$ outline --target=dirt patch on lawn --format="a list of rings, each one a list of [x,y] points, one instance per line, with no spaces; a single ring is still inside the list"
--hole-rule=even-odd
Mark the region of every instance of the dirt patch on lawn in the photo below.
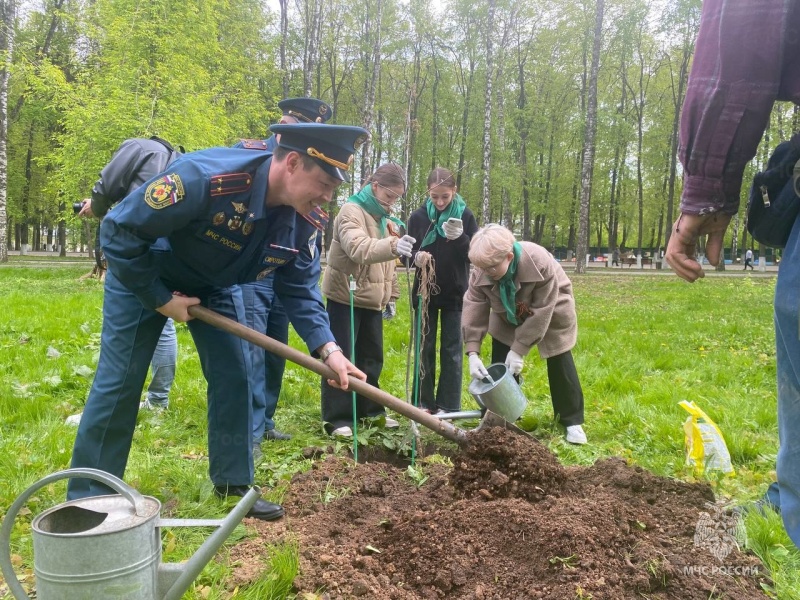
[[[402,468],[380,463],[358,464],[330,455],[307,473],[294,477],[284,503],[288,517],[279,523],[248,522],[259,534],[232,549],[232,557],[238,564],[232,585],[243,585],[258,577],[263,566],[265,545],[289,539],[300,543],[301,575],[293,582],[300,598],[430,599],[447,598],[470,600],[516,599],[726,599],[746,600],[766,597],[759,587],[766,573],[756,558],[739,552],[733,533],[738,519],[716,506],[710,487],[657,477],[620,459],[601,460],[591,467],[563,468],[549,450],[536,440],[497,429],[470,434],[471,444],[453,456],[453,468],[429,464],[422,468],[429,477],[419,488]]]

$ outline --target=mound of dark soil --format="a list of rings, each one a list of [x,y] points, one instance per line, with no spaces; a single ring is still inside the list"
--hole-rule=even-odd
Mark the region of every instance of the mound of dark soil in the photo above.
[[[279,523],[250,522],[260,535],[234,548],[231,555],[239,565],[233,585],[245,584],[260,575],[265,545],[288,539],[299,541],[302,573],[294,582],[299,597],[394,599],[447,598],[471,600],[516,599],[722,599],[746,600],[766,597],[759,587],[766,573],[755,558],[739,552],[733,536],[736,519],[713,504],[713,493],[707,485],[689,484],[656,476],[618,459],[600,460],[590,468],[563,468],[545,446],[532,439],[499,429],[470,433],[470,444],[453,457],[453,468],[429,464],[422,469],[429,478],[419,489],[403,469],[381,463],[357,464],[331,455],[308,472],[294,478],[284,504],[288,517]]]

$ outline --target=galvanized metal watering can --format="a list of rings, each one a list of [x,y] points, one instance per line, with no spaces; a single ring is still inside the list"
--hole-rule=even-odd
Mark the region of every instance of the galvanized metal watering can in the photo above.
[[[514,423],[523,413],[527,405],[527,401],[519,385],[504,363],[495,363],[486,368],[490,376],[483,380],[471,380],[468,390],[480,406],[500,416],[510,423]]]
[[[9,509],[0,529],[0,567],[11,592],[17,600],[29,598],[13,571],[10,554],[10,536],[17,513],[31,496],[42,487],[58,480],[77,477],[92,479],[106,484],[120,494],[85,498],[60,504],[38,515],[32,523],[37,600],[119,599],[136,600],[179,600],[212,557],[260,496],[260,489],[253,487],[223,520],[160,519],[160,501],[152,497],[142,495],[118,478],[103,471],[83,468],[60,471],[43,478],[20,495]],[[217,528],[186,563],[162,563],[160,528],[165,526],[212,526]]]

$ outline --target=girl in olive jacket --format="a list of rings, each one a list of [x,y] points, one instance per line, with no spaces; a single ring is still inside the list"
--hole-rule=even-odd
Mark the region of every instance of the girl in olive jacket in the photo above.
[[[393,287],[395,263],[398,256],[410,256],[414,240],[409,236],[398,237],[397,226],[404,227],[403,223],[390,215],[392,207],[407,192],[404,171],[398,165],[389,163],[378,168],[359,192],[348,199],[334,220],[333,238],[323,279],[322,291],[326,297],[332,332],[346,356],[351,357],[350,276],[354,279],[355,287],[353,294],[354,363],[367,375],[367,382],[377,387],[383,364],[383,325],[382,310],[393,297]],[[332,387],[322,377],[321,390],[322,419],[326,430],[330,435],[348,437],[352,436],[351,425],[353,421],[352,393]],[[385,416],[384,407],[358,395],[355,419]],[[386,427],[398,427],[394,419],[386,418]]]

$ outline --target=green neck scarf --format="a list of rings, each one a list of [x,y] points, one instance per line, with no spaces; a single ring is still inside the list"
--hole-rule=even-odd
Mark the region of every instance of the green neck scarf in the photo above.
[[[444,231],[442,226],[451,218],[461,218],[466,206],[465,202],[460,195],[456,193],[450,204],[437,216],[437,210],[435,205],[429,197],[426,202],[427,214],[431,222],[435,224],[429,231],[422,242],[420,248],[424,247],[435,242],[437,235],[445,239]]]
[[[514,242],[512,249],[514,256],[505,275],[499,281],[499,287],[501,300],[506,312],[507,319],[512,325],[517,325],[515,295],[516,297],[516,289],[515,278],[521,252],[521,246],[518,242]]]
[[[405,230],[405,224],[399,219],[394,217],[378,202],[373,193],[371,184],[368,184],[358,192],[349,198],[348,201],[356,203],[370,215],[379,220],[379,228],[382,237],[385,236],[387,220],[390,220]]]

